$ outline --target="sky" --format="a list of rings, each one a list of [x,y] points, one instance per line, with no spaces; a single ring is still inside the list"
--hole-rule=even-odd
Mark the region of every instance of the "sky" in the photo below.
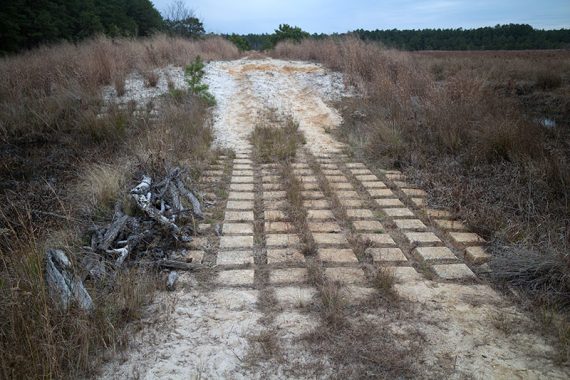
[[[220,33],[271,33],[282,23],[298,26],[311,33],[323,33],[344,32],[357,29],[394,29],[449,28],[471,28],[509,23],[524,23],[542,29],[570,28],[570,0],[380,0],[192,0],[183,0],[189,8],[194,10],[196,14],[204,23],[207,32]],[[159,11],[165,11],[174,0],[151,0]]]

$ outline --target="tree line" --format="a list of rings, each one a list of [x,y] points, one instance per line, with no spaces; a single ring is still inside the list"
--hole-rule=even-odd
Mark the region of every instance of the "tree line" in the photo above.
[[[535,49],[561,49],[570,48],[570,29],[548,30],[539,30],[525,24],[508,24],[472,29],[449,29],[393,30],[367,30],[359,29],[352,32],[337,34],[312,34],[304,33],[301,38],[309,38],[320,39],[330,37],[338,37],[352,35],[366,41],[377,41],[388,47],[404,50],[512,50]],[[272,48],[281,38],[275,38],[279,36],[287,35],[287,32],[279,34],[277,30],[275,34],[259,34],[234,35],[226,36],[244,50],[264,50]],[[293,39],[297,41],[298,32]]]
[[[200,20],[179,1],[174,2],[164,18],[149,0],[11,0],[3,2],[0,8],[0,53],[14,52],[35,47],[42,44],[65,40],[74,42],[98,34],[105,34],[113,37],[124,36],[134,37],[139,36],[148,36],[159,31],[190,37],[199,36],[205,32]]]
[[[0,6],[0,54],[32,48],[42,44],[65,40],[74,42],[90,36],[103,33],[110,36],[148,36],[158,31],[191,38],[203,35],[205,31],[202,23],[191,11],[186,8],[183,1],[175,0],[163,17],[149,0],[11,0]],[[512,24],[472,29],[370,30],[359,29],[351,32],[340,34],[309,34],[298,27],[282,24],[272,33],[261,34],[223,35],[242,50],[269,50],[280,41],[287,40],[299,41],[305,38],[321,38],[351,35],[367,41],[377,41],[389,47],[405,50],[496,50],[551,49],[570,48],[570,29],[548,30],[539,30],[525,24]]]
[[[360,29],[353,32],[363,40],[378,41],[389,47],[407,50],[512,50],[535,49],[553,49],[570,48],[570,29],[548,30],[539,30],[525,24],[509,24],[492,27],[484,27],[473,29],[434,29],[412,30],[377,30],[369,31]]]
[[[223,35],[236,45],[241,51],[250,50],[267,50],[273,48],[278,42],[288,40],[298,42],[303,39],[311,37],[309,33],[304,31],[299,27],[286,24],[280,24],[278,28],[271,34],[257,34],[237,35],[239,34]]]

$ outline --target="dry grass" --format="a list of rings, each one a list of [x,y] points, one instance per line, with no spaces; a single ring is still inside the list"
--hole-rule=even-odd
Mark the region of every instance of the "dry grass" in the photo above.
[[[0,359],[0,372],[2,378],[50,378],[73,377],[94,371],[103,358],[101,347],[113,351],[126,346],[126,324],[139,318],[143,306],[151,300],[156,286],[153,276],[134,269],[120,274],[111,290],[92,287],[88,288],[97,306],[91,315],[73,307],[65,312],[56,307],[49,296],[43,276],[44,256],[44,246],[29,223],[31,216],[23,212],[21,223],[30,225],[30,229],[26,231],[5,231],[10,237],[10,245],[2,248],[11,254],[0,257],[0,306],[3,318],[0,322],[0,347],[3,353]],[[70,241],[57,240],[60,245],[74,244],[77,237],[72,234],[67,236]]]
[[[307,210],[304,206],[303,198],[302,194],[303,188],[301,180],[295,175],[292,166],[288,163],[283,163],[280,169],[282,181],[286,190],[287,207],[285,208],[285,212],[288,218],[294,226],[300,238],[302,246],[302,253],[306,256],[315,256],[317,253],[317,245],[309,229],[307,215]]]
[[[466,220],[471,228],[499,247],[514,243],[539,253],[532,265],[538,269],[543,261],[556,261],[565,273],[569,273],[566,256],[570,246],[570,227],[567,216],[570,212],[570,171],[568,105],[570,57],[567,52],[532,53],[470,52],[448,53],[444,52],[408,53],[384,49],[379,45],[349,39],[308,40],[298,44],[279,44],[272,54],[277,57],[317,60],[346,74],[349,82],[356,87],[364,97],[342,103],[345,122],[341,129],[340,137],[352,143],[357,156],[367,158],[384,167],[403,169],[411,180],[429,191],[431,203],[449,208],[462,220]],[[557,128],[544,128],[534,119],[539,116],[556,118]],[[562,286],[548,291],[540,296],[555,298],[569,285],[566,281]],[[521,285],[530,292],[534,285],[532,280]],[[523,275],[526,268],[510,267]],[[542,62],[547,69],[540,69]]]
[[[282,120],[276,115],[274,111],[270,111],[261,119],[261,123],[256,126],[251,136],[252,143],[255,148],[258,160],[263,163],[280,162],[286,162],[292,160],[295,156],[299,145],[303,143],[304,139],[298,129],[298,124],[289,118]]]
[[[338,377],[357,378],[414,378],[418,376],[416,359],[421,349],[423,337],[410,323],[404,335],[395,334],[390,325],[413,320],[404,309],[396,308],[394,303],[369,302],[359,308],[352,309],[347,303],[347,296],[341,284],[328,279],[319,263],[313,261],[308,267],[310,281],[317,288],[322,304],[320,310],[323,325],[303,337],[313,352],[331,359],[330,363]],[[387,280],[388,276],[384,276],[384,284],[388,284]]]
[[[547,117],[555,119],[558,123],[566,126],[570,125],[570,99],[567,94],[570,86],[570,53],[566,50],[550,51],[518,51],[446,52],[417,52],[411,53],[413,57],[420,65],[434,74],[434,79],[441,81],[461,73],[470,73],[485,80],[498,94],[512,99],[524,107],[524,112],[534,117]]]
[[[193,169],[199,168],[200,162],[204,162],[210,158],[208,151],[213,140],[213,134],[209,120],[207,105],[203,100],[197,97],[188,97],[183,103],[173,102],[167,102],[162,108],[160,117],[155,123],[142,137],[135,146],[133,154],[140,160],[145,163],[148,170],[154,173],[164,173],[164,169],[177,163],[181,163]]]
[[[126,174],[121,169],[123,168],[119,165],[114,166],[107,164],[95,164],[86,168],[85,174],[80,175],[82,179],[78,187],[77,194],[78,202],[85,203],[87,214],[93,214],[99,210],[104,214],[108,214],[119,197],[120,192],[124,189]]]
[[[257,335],[250,336],[248,340],[249,340],[251,346],[246,361],[252,363],[256,363],[261,360],[282,361],[281,349],[278,338],[272,330],[265,330]]]
[[[117,75],[113,80],[113,84],[118,97],[122,97],[126,92],[126,79],[124,75]]]
[[[319,261],[311,260],[307,267],[309,280],[313,286],[317,289],[321,303],[319,310],[322,320],[327,328],[341,329],[348,324],[346,306],[347,306],[345,293],[343,293],[342,284],[339,282],[332,281],[325,275],[323,267]]]
[[[114,84],[120,89],[123,85],[124,77],[135,70],[150,74],[155,69],[170,65],[185,66],[199,54],[204,60],[237,58],[240,54],[233,45],[222,39],[215,38],[193,41],[163,36],[157,36],[152,38],[138,40],[97,38],[78,45],[66,44],[42,48],[0,60],[0,78],[7,78],[0,85],[0,121],[0,137],[41,135],[64,129],[75,129],[78,117],[84,110],[100,105],[100,86]]]
[[[395,296],[394,287],[396,282],[396,278],[393,271],[389,268],[383,267],[379,267],[373,274],[373,278],[372,278],[374,286],[384,295],[391,297]]]
[[[37,49],[18,55],[0,59],[0,77],[5,78],[0,85],[0,190],[7,191],[2,200],[4,204],[17,204],[23,200],[32,200],[34,210],[48,210],[53,207],[53,197],[44,197],[47,181],[63,196],[61,185],[77,177],[81,170],[74,170],[82,165],[100,162],[111,163],[117,157],[125,154],[125,147],[132,145],[126,141],[137,141],[152,121],[150,115],[134,111],[134,107],[120,108],[112,105],[103,114],[102,85],[114,85],[120,94],[124,89],[125,77],[133,71],[150,71],[170,64],[183,66],[199,55],[206,59],[224,59],[235,58],[240,54],[233,45],[221,39],[209,39],[192,41],[161,36],[140,40],[97,38],[75,45],[66,43]],[[37,222],[46,222],[38,217]],[[185,101],[182,95],[181,104]]]
[[[145,79],[145,85],[148,87],[156,87],[160,78],[158,74],[154,71],[145,71],[144,73],[143,71],[143,76]]]
[[[424,338],[418,331],[411,329],[406,332],[406,336],[399,336],[392,331],[387,321],[377,320],[371,321],[364,318],[359,318],[341,329],[330,327],[320,328],[306,335],[304,339],[310,344],[310,348],[317,354],[330,358],[330,366],[335,370],[335,378],[376,379],[403,379],[422,378],[417,360]],[[378,314],[383,311],[374,311]],[[439,376],[446,377],[441,374]]]
[[[142,308],[152,297],[156,284],[153,274],[130,269],[121,274],[112,287],[97,288],[88,279],[86,283],[97,308],[91,316],[73,308],[67,312],[57,309],[47,295],[43,276],[45,246],[64,248],[75,264],[81,259],[80,248],[89,237],[86,232],[91,225],[108,220],[115,201],[123,197],[142,172],[162,173],[169,164],[189,167],[192,174],[198,174],[211,155],[208,151],[212,138],[206,105],[198,99],[183,94],[176,99],[167,96],[157,100],[158,117],[144,110],[135,111],[135,107],[103,106],[101,85],[114,85],[120,94],[126,77],[133,70],[144,72],[171,64],[184,66],[199,54],[206,59],[237,58],[237,49],[219,38],[193,41],[158,36],[140,40],[96,38],[78,45],[66,44],[42,48],[0,60],[0,77],[5,78],[0,85],[0,194],[3,205],[0,220],[0,328],[2,355],[0,366],[0,378],[51,378],[76,377],[88,374],[99,364],[106,350],[124,347],[127,336],[124,331],[128,323],[141,317]]]
[[[304,207],[302,193],[302,182],[295,176],[291,162],[295,157],[298,149],[304,142],[304,137],[298,129],[298,125],[289,118],[282,120],[278,118],[274,112],[268,112],[264,117],[263,122],[254,129],[251,138],[257,160],[264,163],[277,163],[280,176],[286,193],[287,205],[284,211],[294,227],[301,240],[303,255],[315,255],[317,250],[316,244],[308,228],[307,211]]]

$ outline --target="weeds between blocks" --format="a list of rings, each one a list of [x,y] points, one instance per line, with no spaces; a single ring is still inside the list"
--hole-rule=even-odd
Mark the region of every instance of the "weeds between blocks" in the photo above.
[[[262,115],[251,136],[251,140],[253,145],[259,162],[264,163],[278,163],[289,162],[294,158],[299,146],[305,143],[304,137],[298,129],[298,125],[295,121],[288,117],[284,119],[273,110],[269,110]]]
[[[295,175],[291,162],[303,139],[296,136],[296,129],[292,129],[289,133],[283,133],[283,129],[277,121],[273,127],[267,125],[257,126],[252,135],[255,153],[261,162],[275,163],[286,193],[287,205],[284,210],[300,238],[302,251],[306,257],[309,283],[316,288],[320,301],[317,309],[323,322],[319,327],[301,338],[312,352],[334,359],[333,367],[341,373],[354,377],[369,376],[411,375],[415,373],[413,362],[414,353],[421,349],[421,337],[417,332],[413,332],[414,339],[404,347],[397,344],[399,339],[384,323],[372,323],[360,318],[360,308],[352,309],[348,302],[349,292],[341,282],[329,280],[317,255],[318,249],[308,226],[307,211],[303,204],[302,183]],[[324,194],[332,202],[335,214],[346,229],[350,228],[344,209],[340,204],[329,187],[317,164],[310,160],[309,165],[315,172]],[[379,270],[373,282],[383,294],[392,294],[394,279],[390,272]],[[257,356],[266,357],[268,352],[273,352],[274,340],[263,335],[258,338],[262,341],[253,344],[261,349]],[[384,308],[389,306],[386,302],[369,302],[359,307],[362,308]],[[270,154],[271,149],[280,152],[277,159]]]
[[[274,114],[269,113],[269,121],[274,125],[257,126],[252,134],[252,140],[256,154],[263,163],[274,162],[278,164],[278,170],[286,192],[287,205],[284,210],[288,218],[293,225],[300,238],[302,252],[309,262],[315,262],[317,253],[317,245],[308,227],[307,211],[303,204],[302,189],[302,183],[294,174],[291,162],[297,154],[297,150],[304,140],[298,130],[298,126],[290,120],[279,123]],[[339,309],[343,303],[338,284],[334,284],[327,279],[318,264],[314,263],[308,269],[310,280],[318,289],[323,305],[323,318],[336,324],[342,316]]]
[[[326,198],[330,200],[333,213],[338,223],[340,223],[347,233],[347,239],[353,251],[360,263],[367,264],[372,264],[371,256],[365,251],[373,245],[369,240],[362,240],[358,235],[350,221],[345,208],[340,201],[331,187],[319,164],[312,158],[309,161],[309,166],[314,172],[320,187]],[[372,283],[379,292],[379,294],[384,300],[388,299],[394,301],[398,299],[397,293],[394,291],[395,279],[393,271],[387,268],[381,266],[365,265]]]
[[[263,124],[256,126],[251,138],[258,160],[263,163],[275,163],[279,165],[277,169],[286,190],[287,206],[284,210],[300,237],[303,245],[303,254],[312,255],[316,254],[316,245],[309,231],[307,221],[307,210],[303,207],[302,184],[294,175],[291,162],[295,157],[298,149],[305,141],[303,136],[298,130],[298,125],[291,119],[280,120],[276,113],[270,111],[265,116]]]

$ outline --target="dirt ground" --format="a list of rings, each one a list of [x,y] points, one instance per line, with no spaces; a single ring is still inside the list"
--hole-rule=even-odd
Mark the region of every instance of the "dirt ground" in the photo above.
[[[208,170],[202,184],[206,192],[214,188],[226,190],[216,201],[223,212],[221,236],[205,233],[186,254],[213,265],[211,270],[182,274],[176,292],[161,294],[134,335],[132,346],[102,369],[100,378],[296,378],[381,377],[426,378],[565,379],[570,375],[570,370],[555,363],[556,351],[549,339],[538,334],[530,319],[486,283],[485,243],[441,211],[429,210],[425,205],[425,193],[408,184],[402,173],[382,170],[351,159],[329,132],[343,122],[331,102],[351,93],[344,85],[342,77],[315,64],[267,59],[243,60],[209,63],[206,80],[217,101],[213,122],[217,145],[235,150],[236,158],[223,157]],[[302,180],[310,228],[319,248],[316,257],[304,257],[300,252],[298,235],[288,224],[287,217],[279,212],[283,207],[286,190],[274,166],[256,162],[248,137],[268,109],[296,120],[307,142],[293,164],[295,174]],[[342,312],[347,323],[331,327],[323,318],[323,295],[310,280],[307,267],[318,263],[327,277],[341,286]],[[397,300],[387,301],[371,275],[381,266],[395,275]],[[345,207],[347,218],[341,221],[332,208],[336,201]],[[371,247],[362,252],[352,239],[365,240]],[[324,191],[321,180],[329,184],[331,191]]]

